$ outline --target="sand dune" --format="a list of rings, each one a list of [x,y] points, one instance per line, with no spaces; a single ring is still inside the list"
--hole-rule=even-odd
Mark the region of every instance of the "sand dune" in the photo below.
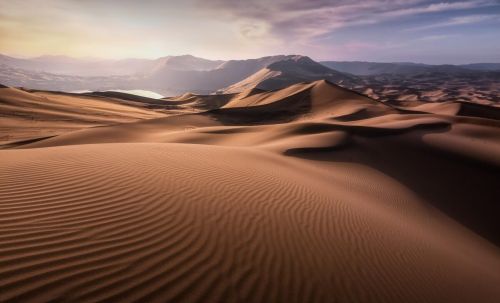
[[[136,121],[142,119],[147,119],[165,116],[165,114],[151,109],[143,105],[146,103],[129,102],[125,99],[104,98],[98,98],[91,96],[53,92],[35,91],[31,92],[15,88],[3,87],[0,91],[0,143],[57,135],[66,132],[83,128]]]
[[[234,96],[233,94],[217,95],[199,95],[190,93],[186,93],[179,96],[163,98],[163,100],[169,104],[177,106],[178,105],[187,110],[196,111],[203,111],[215,109],[222,107],[228,103]]]
[[[45,115],[45,108],[80,119],[106,111],[119,123],[102,127],[84,128],[37,141],[12,143],[0,151],[0,260],[0,301],[10,302],[456,302],[498,302],[500,295],[500,239],[498,235],[500,151],[498,111],[485,106],[453,102],[407,106],[380,102],[324,81],[300,83],[272,92],[251,88],[231,95],[185,95],[163,99],[163,111],[153,111],[145,100],[129,100],[118,95],[99,97],[27,92],[8,88],[0,89],[1,106],[19,106],[20,100],[36,110],[39,128],[52,123]],[[73,104],[90,107],[90,111],[71,108]]]

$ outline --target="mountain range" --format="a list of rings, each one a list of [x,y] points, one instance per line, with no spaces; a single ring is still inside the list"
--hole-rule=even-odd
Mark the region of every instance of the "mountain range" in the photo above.
[[[399,86],[409,78],[418,79],[423,75],[433,83],[440,83],[456,77],[460,83],[465,78],[476,79],[491,78],[496,83],[500,77],[500,63],[482,63],[462,65],[431,65],[412,63],[394,63],[321,61],[317,62],[306,56],[296,55],[279,55],[243,60],[210,60],[188,55],[163,57],[156,59],[134,59],[112,60],[86,58],[80,59],[63,56],[44,56],[28,59],[23,59],[0,55],[0,83],[10,86],[37,89],[68,91],[77,91],[81,90],[100,91],[117,89],[124,90],[132,90],[136,89],[147,90],[170,96],[191,92],[197,94],[230,93],[240,92],[250,88],[269,90],[276,90],[296,83],[313,81],[324,79],[341,86],[363,92],[370,89],[378,92],[371,97],[381,94],[387,84],[393,85],[395,81]]]
[[[0,56],[0,83],[12,86],[21,86],[37,89],[59,90],[63,91],[125,89],[144,89],[158,92],[167,95],[174,95],[189,92],[204,94],[208,94],[216,92],[232,92],[245,89],[250,86],[277,89],[297,82],[324,79],[337,83],[351,86],[356,84],[356,78],[350,75],[345,75],[322,65],[305,56],[293,55],[269,56],[255,59],[222,61],[218,60],[209,60],[188,55],[163,57],[155,60],[140,59],[112,60],[78,59],[63,57],[44,56],[32,59],[19,59],[6,56]]]
[[[432,65],[407,62],[386,63],[355,61],[321,61],[320,63],[328,67],[342,72],[360,76],[380,75],[385,74],[408,75],[413,74],[433,72],[458,73],[472,73],[476,71],[500,71],[500,63],[482,63],[458,65]]]

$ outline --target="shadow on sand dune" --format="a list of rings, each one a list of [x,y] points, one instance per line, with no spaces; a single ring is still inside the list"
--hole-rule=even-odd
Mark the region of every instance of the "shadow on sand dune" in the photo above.
[[[345,162],[362,164],[380,171],[404,184],[418,195],[451,217],[497,245],[500,245],[499,224],[497,215],[500,211],[500,190],[498,186],[499,167],[472,157],[468,157],[460,154],[442,150],[424,142],[423,137],[430,133],[439,133],[446,136],[450,129],[450,125],[434,124],[423,128],[419,127],[407,133],[401,133],[394,136],[384,135],[373,136],[353,131],[348,144],[326,148],[298,148],[285,151],[286,155],[317,161]]]

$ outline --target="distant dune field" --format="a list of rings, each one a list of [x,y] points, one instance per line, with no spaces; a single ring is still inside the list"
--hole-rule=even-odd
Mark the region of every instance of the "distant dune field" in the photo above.
[[[223,95],[185,95],[157,100],[118,93],[72,94],[0,88],[2,146],[0,158],[0,302],[500,302],[500,238],[498,233],[500,156],[500,109],[462,102],[426,103],[383,103],[323,80],[296,84],[272,91],[247,87],[242,91]]]

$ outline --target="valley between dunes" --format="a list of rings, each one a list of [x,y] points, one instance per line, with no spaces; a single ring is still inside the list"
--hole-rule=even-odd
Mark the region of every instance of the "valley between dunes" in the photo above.
[[[382,103],[323,80],[297,84],[275,91],[252,89],[226,95],[185,95],[157,100],[116,93],[73,94],[0,88],[1,132],[0,172],[0,302],[498,302],[500,298],[500,242],[498,222],[500,194],[500,109],[482,105],[459,102],[395,104]]]

